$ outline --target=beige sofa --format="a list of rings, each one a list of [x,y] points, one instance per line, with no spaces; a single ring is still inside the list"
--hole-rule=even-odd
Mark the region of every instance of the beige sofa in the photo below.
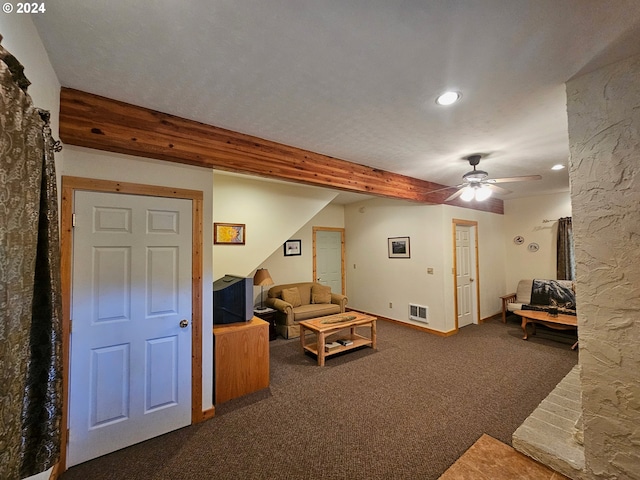
[[[519,281],[517,288],[515,293],[511,293],[500,297],[502,301],[502,322],[506,324],[506,319],[508,312],[525,309],[543,310],[547,309],[550,304],[556,304],[560,313],[575,314],[575,285],[573,281],[567,280],[552,280],[524,279]],[[534,293],[534,282],[543,290],[536,294]],[[532,300],[532,293],[536,296]]]
[[[301,282],[274,286],[269,289],[265,305],[276,310],[276,331],[285,338],[292,338],[299,337],[300,333],[299,321],[327,315],[346,312],[347,296],[331,292],[330,287],[313,282]]]

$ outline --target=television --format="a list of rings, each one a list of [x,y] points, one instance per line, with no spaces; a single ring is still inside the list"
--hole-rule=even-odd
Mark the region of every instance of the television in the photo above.
[[[223,277],[213,282],[213,321],[214,325],[221,324],[225,324],[250,321],[253,316],[253,278],[236,276],[227,274]]]

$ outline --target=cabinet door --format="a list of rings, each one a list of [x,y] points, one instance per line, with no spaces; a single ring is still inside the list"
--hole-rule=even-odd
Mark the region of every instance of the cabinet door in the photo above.
[[[269,387],[269,324],[263,320],[254,317],[251,321],[243,325],[224,326],[214,327],[215,379],[214,403],[217,404]]]

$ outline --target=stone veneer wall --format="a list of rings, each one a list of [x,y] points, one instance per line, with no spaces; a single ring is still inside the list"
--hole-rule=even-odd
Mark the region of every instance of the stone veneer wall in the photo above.
[[[640,479],[640,56],[635,56],[573,79],[567,83],[572,208],[577,267],[577,307],[579,315],[580,356],[586,469],[589,477],[601,479]]]

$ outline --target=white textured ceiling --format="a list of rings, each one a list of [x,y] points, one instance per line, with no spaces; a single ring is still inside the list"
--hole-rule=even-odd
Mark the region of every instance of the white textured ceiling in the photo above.
[[[573,76],[640,51],[640,0],[158,0],[153,2],[60,0],[46,3],[47,13],[32,16],[62,85],[377,168],[448,185],[458,184],[469,167],[460,157],[479,152],[489,154],[479,165],[493,177],[539,174],[544,178],[537,182],[502,185],[515,191],[502,199],[568,190],[568,171],[552,172],[550,166],[566,162],[569,154],[564,83]],[[462,91],[463,99],[448,109],[435,105],[435,97],[446,88]]]

